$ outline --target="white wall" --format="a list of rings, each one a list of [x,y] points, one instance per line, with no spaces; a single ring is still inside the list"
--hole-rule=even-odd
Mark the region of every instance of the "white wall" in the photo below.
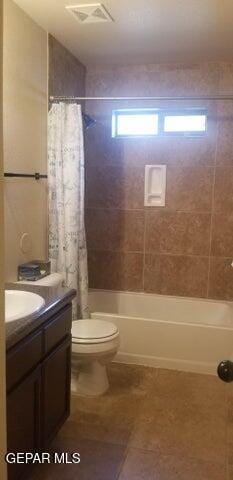
[[[33,172],[47,173],[47,92],[48,76],[47,33],[43,30],[11,0],[5,0],[4,25],[4,65],[3,88],[4,140],[4,170],[10,172],[35,173]],[[36,181],[32,179],[6,179],[5,184],[5,238],[6,280],[11,281],[16,280],[18,264],[34,258],[45,258],[47,254],[47,180]],[[27,252],[23,253],[20,247],[20,240],[23,234],[27,232],[30,236],[30,243]]]
[[[4,461],[4,455],[6,447],[6,427],[5,398],[5,333],[4,310],[4,253],[3,244],[4,244],[3,231],[3,169],[2,128],[2,50],[0,47],[0,479],[5,480],[6,478],[6,465]],[[3,5],[1,0],[0,1],[0,45],[2,45],[2,11]]]

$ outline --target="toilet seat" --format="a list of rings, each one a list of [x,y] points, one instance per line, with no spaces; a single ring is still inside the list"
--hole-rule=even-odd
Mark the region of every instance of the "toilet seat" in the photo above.
[[[100,343],[109,342],[119,336],[118,328],[112,323],[106,321],[91,319],[86,319],[84,320],[77,320],[72,323],[72,342],[75,343],[85,344]]]

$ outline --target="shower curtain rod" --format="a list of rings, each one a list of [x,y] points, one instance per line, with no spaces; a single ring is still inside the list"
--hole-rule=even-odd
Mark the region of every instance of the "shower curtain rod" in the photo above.
[[[200,100],[204,100],[208,101],[212,100],[227,101],[233,101],[233,94],[231,95],[219,95],[213,96],[215,95],[205,96],[165,96],[148,96],[142,97],[144,96],[126,97],[77,97],[55,96],[50,96],[50,102],[65,101],[63,102],[70,101],[125,101],[123,100],[132,101],[141,100],[145,101],[149,100],[158,101],[177,101],[193,100],[191,101]]]

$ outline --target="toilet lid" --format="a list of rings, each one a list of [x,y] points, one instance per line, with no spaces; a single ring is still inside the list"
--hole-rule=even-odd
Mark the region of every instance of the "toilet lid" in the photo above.
[[[91,319],[87,319],[83,320],[79,320],[72,323],[72,337],[83,340],[98,340],[98,339],[110,337],[116,334],[118,331],[117,326],[112,323],[106,321]]]

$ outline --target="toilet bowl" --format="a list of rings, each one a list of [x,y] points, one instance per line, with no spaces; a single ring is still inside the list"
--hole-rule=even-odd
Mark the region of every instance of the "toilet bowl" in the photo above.
[[[113,324],[105,321],[90,319],[74,321],[72,325],[72,358],[71,381],[71,389],[74,394],[86,396],[96,396],[104,393],[109,389],[109,384],[107,375],[106,366],[113,359],[117,352],[119,345],[119,333],[117,327]]]
[[[107,375],[106,366],[113,359],[117,352],[120,342],[118,328],[112,323],[105,321],[89,319],[77,320],[72,322],[72,348],[71,371],[71,390],[74,394],[86,396],[96,396],[104,393],[109,389],[109,384]],[[53,273],[37,281],[32,282],[24,281],[18,282],[42,286],[50,286],[55,287],[62,286],[63,278],[61,274],[57,273]]]

